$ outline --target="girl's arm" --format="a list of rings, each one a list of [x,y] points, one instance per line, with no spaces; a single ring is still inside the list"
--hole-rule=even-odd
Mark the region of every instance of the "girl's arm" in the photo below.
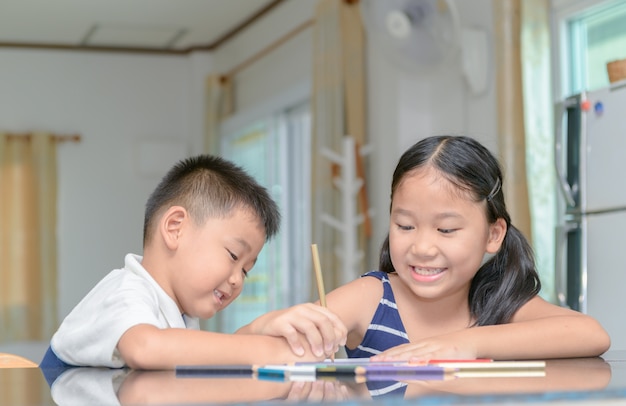
[[[361,277],[337,288],[326,295],[326,300],[328,308],[340,318],[347,329],[346,347],[353,348],[360,344],[371,321],[377,307],[383,295],[383,286],[381,281],[374,277],[365,276],[367,277]]]
[[[376,356],[374,360],[410,359],[415,360],[461,358],[486,358],[506,360],[587,357],[599,356],[610,347],[610,339],[607,333],[597,321],[591,317],[578,312],[551,304],[536,296],[518,310],[510,323],[501,325],[474,327],[396,347]]]

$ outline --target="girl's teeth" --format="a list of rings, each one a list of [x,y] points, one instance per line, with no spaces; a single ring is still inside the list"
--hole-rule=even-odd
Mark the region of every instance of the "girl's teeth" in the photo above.
[[[419,274],[422,275],[428,276],[433,275],[435,275],[442,272],[442,269],[428,269],[418,268],[414,268],[414,271]]]

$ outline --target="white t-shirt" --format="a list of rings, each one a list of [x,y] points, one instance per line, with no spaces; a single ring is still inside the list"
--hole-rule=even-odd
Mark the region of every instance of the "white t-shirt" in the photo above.
[[[55,404],[60,405],[121,405],[117,395],[117,391],[129,373],[130,369],[92,368],[68,368],[54,381],[50,389],[51,396]]]
[[[199,329],[199,320],[181,315],[176,304],[141,265],[142,256],[126,254],[124,268],[113,270],[98,283],[78,304],[64,320],[51,340],[51,348],[60,359],[69,364],[79,366],[98,366],[118,368],[125,366],[116,347],[121,336],[130,328],[139,324],[149,324],[161,328],[180,328]]]

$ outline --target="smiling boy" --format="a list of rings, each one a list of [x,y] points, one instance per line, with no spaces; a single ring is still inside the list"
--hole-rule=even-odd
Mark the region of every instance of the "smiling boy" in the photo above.
[[[280,220],[278,208],[265,189],[239,167],[219,157],[203,155],[181,161],[169,171],[148,199],[145,210],[143,256],[127,254],[123,268],[112,271],[89,292],[64,320],[52,338],[50,348],[40,365],[125,367],[144,369],[165,369],[184,364],[246,364],[288,362],[298,359],[319,360],[328,356],[345,343],[346,329],[336,315],[319,306],[305,304],[281,311],[272,324],[250,324],[239,334],[225,334],[199,330],[199,319],[207,319],[226,307],[241,293],[245,277],[252,268],[265,242],[278,232]]]

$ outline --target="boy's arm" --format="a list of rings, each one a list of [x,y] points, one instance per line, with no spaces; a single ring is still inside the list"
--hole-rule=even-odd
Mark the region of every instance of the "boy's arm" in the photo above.
[[[249,324],[240,328],[236,334],[259,334],[285,338],[289,344],[294,354],[301,356],[310,350],[316,357],[330,356],[336,352],[339,346],[345,345],[347,329],[343,323],[337,315],[325,308],[313,303],[305,303],[281,310],[273,311],[260,316]]]
[[[218,333],[196,330],[172,328],[160,329],[151,325],[141,324],[130,328],[123,334],[118,343],[117,348],[126,365],[135,369],[171,369],[178,365],[221,364],[259,364],[282,363],[297,361],[319,361],[324,357],[315,356],[310,350],[306,349],[303,355],[299,357],[293,354],[290,347],[284,338],[259,335],[229,334]]]
[[[146,371],[132,370],[120,385],[117,394],[120,405],[161,404],[179,405],[184,404],[216,404],[247,403],[268,401],[285,398],[289,393],[291,382],[282,382],[253,379],[247,379],[243,381],[240,377],[230,378],[208,379],[181,379],[176,377],[176,373],[172,370],[160,371]]]
[[[297,382],[270,380],[231,378],[207,379],[178,379],[174,371],[144,371],[132,370],[120,385],[117,392],[119,403],[123,405],[156,404],[169,404],[173,405],[188,404],[247,404],[259,402],[275,402],[280,399],[291,403],[295,402],[304,403],[312,402],[319,403],[327,403],[351,399],[355,397],[349,382],[321,380],[310,382],[297,381]]]
[[[578,312],[551,304],[536,296],[519,309],[510,323],[498,325],[474,327],[447,334],[418,341],[396,347],[374,357],[374,360],[408,359],[413,360],[456,358],[483,358],[515,360],[520,359],[535,359],[589,357],[599,356],[610,347],[610,338],[600,324],[593,318]]]

